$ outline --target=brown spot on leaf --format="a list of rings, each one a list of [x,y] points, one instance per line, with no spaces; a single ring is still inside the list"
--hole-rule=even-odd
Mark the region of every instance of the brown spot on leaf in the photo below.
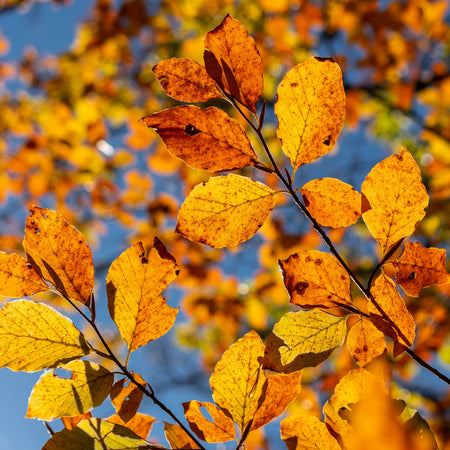
[[[193,136],[200,133],[202,131],[198,129],[193,125],[191,124],[187,124],[184,129],[185,133],[189,135],[189,136]]]
[[[297,292],[301,295],[303,295],[308,287],[309,287],[309,283],[305,282],[299,282],[295,285],[294,290]]]

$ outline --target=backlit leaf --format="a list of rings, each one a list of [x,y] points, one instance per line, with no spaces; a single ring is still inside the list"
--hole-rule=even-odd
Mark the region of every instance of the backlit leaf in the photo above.
[[[74,416],[65,416],[61,417],[61,420],[64,425],[66,429],[71,430],[75,428],[80,422],[86,419],[92,418],[92,413],[89,411],[86,413]]]
[[[68,318],[63,316],[47,305],[25,300],[19,300],[7,303],[0,311],[0,366],[9,368],[16,371],[20,370],[30,372],[54,367],[61,363],[65,363],[90,353],[91,349],[84,337]]]
[[[326,313],[319,309],[306,312],[293,312],[285,314],[276,325],[266,341],[266,353],[264,361],[264,366],[278,372],[287,373],[300,370],[306,367],[314,367],[328,358],[334,349],[342,345],[347,332],[346,317],[337,317]]]
[[[213,396],[215,403],[229,414],[242,432],[253,419],[258,408],[266,381],[266,377],[262,369],[262,361],[264,354],[264,346],[261,339],[255,331],[251,331],[231,346],[223,355],[220,361],[216,364],[214,372],[210,378],[210,385],[213,391]]]
[[[253,39],[248,33],[247,29],[239,22],[227,14],[221,24],[206,35],[204,42],[205,46],[204,61],[207,72],[217,82],[221,89],[230,94],[240,102],[249,108],[252,112],[256,112],[256,104],[262,92],[263,86],[263,65],[261,57]]]
[[[415,324],[414,319],[408,310],[402,298],[396,289],[394,282],[382,272],[375,280],[370,291],[376,303],[390,320],[386,319],[372,301],[369,302],[368,307],[373,324],[386,335],[390,337],[394,340],[394,356],[397,356],[412,345],[415,337]]]
[[[330,59],[313,57],[291,69],[284,77],[277,90],[277,101],[275,105],[275,111],[279,123],[277,133],[282,145],[284,153],[289,157],[294,169],[304,164],[309,163],[332,150],[343,125],[345,110],[345,95],[342,80],[342,74],[338,65]]]
[[[444,284],[450,282],[450,275],[446,269],[446,251],[443,249],[423,247],[420,242],[415,243],[407,242],[402,255],[392,264],[400,270],[396,274],[396,283],[400,285],[408,295],[418,297],[422,288],[430,286],[434,284]]]
[[[153,67],[153,72],[168,96],[177,100],[185,102],[204,102],[210,99],[219,98],[222,96],[216,87],[216,82],[208,74],[205,67],[192,60],[183,58],[171,58],[160,62]]]
[[[193,399],[192,401],[183,403],[184,412],[191,429],[201,440],[211,443],[225,442],[235,439],[235,427],[233,422],[230,417],[225,414],[222,410],[218,408],[215,404],[207,402],[199,402]],[[203,416],[201,408],[205,408],[213,420],[213,421]]]
[[[146,414],[136,413],[130,420],[125,423],[118,414],[111,416],[106,419],[109,422],[114,423],[125,426],[131,430],[143,439],[147,439],[150,433],[153,423],[156,422],[156,419]]]
[[[200,448],[197,445],[187,434],[180,426],[176,424],[171,424],[164,421],[164,430],[166,438],[170,445],[172,449],[196,449]]]
[[[337,179],[331,178],[323,178],[321,179],[312,180],[304,185],[301,189],[304,202],[308,210],[320,225],[336,228],[349,226],[355,223],[361,215],[361,196],[352,186]]]
[[[362,184],[362,193],[368,203],[363,214],[363,218],[371,234],[380,244],[383,255],[400,240],[411,235],[420,221],[424,217],[429,198],[421,179],[420,170],[410,153],[404,147],[399,155],[394,154],[374,166]]]
[[[339,450],[342,448],[328,430],[326,425],[314,416],[305,416],[291,416],[282,420],[280,424],[281,437],[289,450],[305,450],[309,449],[324,450]]]
[[[127,379],[125,378],[116,382],[113,386],[110,393],[111,401],[115,408],[117,413],[125,423],[132,419],[135,415],[140,405],[144,394],[136,385]],[[139,374],[132,374],[137,382],[145,386],[145,382]],[[128,382],[127,386],[124,385]]]
[[[335,257],[331,254],[314,250],[302,250],[291,256],[286,260],[278,261],[283,272],[284,280],[287,289],[291,299],[291,303],[297,305],[307,308],[317,307],[330,308],[335,307],[341,304],[351,304],[352,301],[350,293],[350,279],[348,274]]]
[[[384,335],[371,321],[364,317],[362,317],[350,329],[347,336],[347,346],[352,356],[362,368],[374,358],[382,354],[386,348],[386,344]]]
[[[114,374],[102,367],[90,362],[78,360],[58,368],[56,372],[48,372],[42,375],[34,387],[29,399],[26,418],[37,418],[45,420],[52,420],[59,417],[77,415],[82,414],[101,404],[109,394],[113,383]],[[58,375],[62,369],[70,373],[70,379]]]
[[[51,210],[34,206],[30,208],[31,215],[27,219],[23,245],[30,261],[37,273],[43,278],[54,285],[61,294],[89,306],[94,284],[94,269],[91,250],[88,246],[82,234],[64,220],[62,216]]]
[[[171,154],[182,159],[188,165],[199,170],[209,170],[213,172],[229,171],[251,165],[258,160],[256,156],[242,126],[220,109],[213,107],[204,109],[191,105],[185,105],[158,112],[143,119],[147,126],[154,129],[163,140]]]
[[[188,196],[179,211],[178,216],[177,231],[192,241],[201,242],[216,248],[227,247],[232,247],[251,238],[258,230],[268,217],[275,205],[275,192],[266,185],[238,175],[228,174],[230,175],[210,178],[207,182],[196,186]]]
[[[170,307],[161,295],[162,291],[175,279],[179,272],[178,266],[174,258],[169,254],[160,240],[155,238],[154,245],[146,258],[142,243],[137,243],[126,250],[111,264],[107,277],[108,308],[111,315],[131,352],[153,340],[159,338],[171,328],[177,316],[178,309]]]
[[[0,251],[0,296],[11,297],[20,297],[33,295],[35,293],[48,290],[47,286],[35,271],[32,266],[28,261],[17,254],[8,254]]]

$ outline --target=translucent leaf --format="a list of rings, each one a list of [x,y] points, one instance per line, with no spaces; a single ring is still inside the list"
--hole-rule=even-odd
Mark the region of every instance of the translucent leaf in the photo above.
[[[242,126],[220,109],[213,107],[205,109],[190,105],[185,105],[158,112],[142,119],[148,127],[154,128],[163,140],[171,154],[182,159],[189,166],[199,170],[208,170],[214,172],[229,171],[251,165],[258,159]]]
[[[304,202],[308,210],[320,225],[336,228],[341,227],[347,227],[355,223],[361,215],[361,196],[352,186],[337,179],[331,178],[314,179],[305,184],[301,189]]]
[[[109,394],[113,383],[114,374],[102,367],[90,362],[78,360],[57,368],[58,372],[48,372],[42,375],[34,387],[29,399],[26,418],[38,418],[44,420],[52,420],[59,417],[77,415],[82,414],[101,404]],[[64,378],[57,374],[62,370],[70,372],[70,378]]]
[[[266,353],[264,361],[264,366],[278,372],[289,373],[308,367],[314,367],[328,358],[334,349],[342,345],[347,332],[346,317],[337,317],[326,313],[318,309],[306,312],[291,312],[283,316],[273,329],[273,333],[268,336],[266,343]]]
[[[282,420],[280,424],[281,438],[285,443],[288,450],[306,450],[310,449],[323,450],[340,450],[341,448],[336,439],[329,432],[326,425],[314,416],[305,416],[291,416]]]
[[[110,395],[112,403],[121,419],[126,423],[134,417],[141,403],[144,394],[142,390],[140,389],[133,383],[126,378],[123,378],[115,383],[111,390]],[[132,374],[137,382],[145,386],[145,382],[139,374]],[[124,385],[128,382],[127,386]]]
[[[264,346],[256,331],[251,331],[231,346],[223,355],[220,361],[216,364],[214,372],[210,378],[210,385],[213,391],[213,397],[216,404],[230,415],[235,423],[240,427],[241,431],[245,430],[246,426],[252,421],[259,406],[266,379],[261,366],[264,353]]]
[[[65,363],[90,353],[91,349],[84,337],[68,318],[63,316],[47,305],[25,300],[20,300],[6,303],[0,311],[0,366],[9,368],[16,371],[20,370],[30,372],[54,367],[61,363]]]
[[[118,414],[113,415],[106,419],[109,422],[114,423],[125,426],[131,430],[143,439],[147,439],[150,433],[153,424],[157,420],[151,416],[145,414],[137,413],[129,420],[125,423]]]
[[[41,450],[105,450],[105,449],[112,450],[160,450],[158,449],[169,450],[164,447],[149,443],[138,436],[129,429],[123,426],[105,421],[98,418],[83,420],[77,427],[72,430],[65,429],[55,433]]]
[[[364,317],[360,317],[362,318],[352,326],[347,335],[347,346],[352,356],[357,362],[362,367],[384,352],[386,345],[384,334],[379,330],[375,326],[371,321]]]
[[[235,427],[233,421],[220,409],[214,404],[207,402],[199,402],[195,400],[183,403],[184,413],[192,431],[202,440],[211,443],[225,442],[235,439]],[[202,413],[201,408],[205,408],[209,414],[213,421],[205,417]]]
[[[30,208],[31,215],[27,219],[23,245],[30,261],[37,273],[43,278],[54,285],[61,294],[89,306],[94,284],[94,269],[91,251],[81,233],[65,221],[62,216],[51,210],[34,206]]]
[[[227,14],[221,24],[212,31],[207,34],[204,41],[205,45],[204,61],[207,72],[217,82],[221,89],[230,94],[252,111],[256,113],[256,104],[263,90],[263,62],[253,39],[242,24]]]
[[[342,74],[339,66],[330,59],[313,57],[291,69],[284,77],[277,90],[277,101],[275,105],[275,112],[279,123],[277,133],[282,145],[284,153],[289,157],[294,169],[304,164],[309,163],[331,151],[343,126],[345,110],[345,96],[342,79]]]
[[[335,257],[331,254],[314,250],[302,250],[291,256],[286,260],[278,261],[283,272],[284,282],[291,298],[291,303],[297,305],[307,308],[317,307],[332,308],[341,305],[351,304],[352,302],[350,291],[350,279],[348,274]]]
[[[411,235],[420,221],[424,217],[429,198],[425,188],[422,182],[419,168],[411,155],[405,148],[399,155],[392,155],[374,166],[363,183],[361,188],[367,204],[364,209],[363,218],[371,234],[380,244],[383,255],[400,240]]]
[[[126,341],[131,352],[153,340],[159,338],[171,328],[176,318],[178,310],[167,305],[166,301],[160,294],[178,275],[179,269],[175,259],[169,254],[160,240],[156,237],[147,259],[141,242],[132,246],[124,252],[112,263],[108,272],[107,279],[108,308],[111,316],[118,327],[121,335]]]
[[[92,413],[89,411],[86,413],[74,416],[65,416],[61,417],[61,420],[63,424],[66,429],[71,430],[75,428],[81,421],[92,418]]]
[[[192,60],[183,58],[173,58],[159,62],[152,68],[153,72],[168,96],[177,100],[185,102],[204,102],[210,99],[219,98],[222,96],[216,87],[216,82],[208,74],[205,67]]]
[[[197,445],[180,426],[176,424],[171,424],[164,421],[164,430],[166,438],[170,445],[172,449],[196,449],[200,448]]]
[[[369,302],[368,307],[373,324],[386,335],[390,337],[394,340],[394,356],[397,356],[412,345],[415,337],[415,324],[414,319],[406,307],[405,303],[396,289],[394,282],[382,272],[376,279],[371,288],[371,294],[378,305],[389,319],[385,319],[379,310],[372,301]]]
[[[177,231],[192,241],[204,243],[214,248],[232,247],[251,238],[258,230],[268,217],[275,205],[275,192],[267,186],[252,179],[232,174],[224,176],[210,178],[207,182],[196,186],[191,192],[180,209],[178,215]]]
[[[0,251],[0,296],[11,297],[20,297],[33,295],[35,293],[48,290],[47,286],[35,271],[32,266],[28,261],[17,254],[8,254]]]
[[[420,242],[415,243],[407,242],[402,255],[392,264],[400,270],[396,274],[396,283],[400,285],[408,295],[418,297],[423,288],[436,284],[444,284],[450,282],[450,275],[446,269],[446,251],[443,249],[423,247]]]

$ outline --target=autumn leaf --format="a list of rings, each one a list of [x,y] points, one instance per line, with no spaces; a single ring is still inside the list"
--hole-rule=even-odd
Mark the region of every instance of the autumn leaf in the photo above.
[[[302,250],[291,256],[286,260],[280,260],[279,263],[282,270],[285,284],[291,299],[291,303],[306,308],[320,307],[325,308],[332,308],[341,305],[348,305],[352,303],[350,291],[350,279],[348,274],[335,257],[331,254],[314,250]]]
[[[418,297],[422,288],[437,284],[444,284],[450,282],[450,275],[446,269],[446,251],[443,249],[423,247],[420,242],[415,243],[407,242],[402,255],[392,264],[400,270],[396,274],[396,283],[400,285],[408,295]]]
[[[409,151],[403,148],[399,155],[394,154],[374,166],[363,182],[361,190],[367,204],[363,214],[363,218],[371,234],[380,243],[383,256],[400,240],[411,235],[420,221],[424,217],[429,198],[421,179],[420,171]]]
[[[202,170],[208,170],[213,172],[230,171],[254,164],[258,159],[242,126],[220,109],[213,107],[204,109],[191,105],[185,105],[158,112],[142,119],[148,127],[153,128],[163,140],[171,154],[182,159],[186,164],[195,169]]]
[[[150,444],[132,431],[124,426],[108,422],[98,418],[83,420],[77,427],[72,430],[65,429],[55,433],[41,450],[75,450],[86,449],[100,450],[104,449],[113,450],[169,450],[164,447],[154,444]]]
[[[135,384],[125,378],[123,378],[114,384],[110,392],[111,401],[114,406],[119,417],[126,423],[134,417],[140,405],[144,394]],[[134,379],[143,386],[147,385],[139,374],[133,374]],[[128,380],[128,384],[126,387],[125,384]]]
[[[291,69],[284,77],[277,90],[277,101],[275,105],[275,112],[279,123],[277,133],[282,145],[284,153],[289,157],[294,169],[304,164],[309,163],[332,150],[343,126],[345,111],[345,96],[342,79],[342,74],[338,65],[330,59],[313,57]]]
[[[394,340],[394,356],[397,356],[412,345],[415,337],[415,324],[414,319],[410,312],[408,311],[404,302],[400,295],[396,290],[394,282],[383,273],[375,279],[370,292],[374,300],[369,302],[368,307],[372,323],[382,332]],[[380,307],[384,314],[383,315],[379,309]]]
[[[118,414],[116,414],[107,418],[106,421],[120,425],[125,426],[136,434],[143,439],[147,439],[150,433],[152,426],[157,420],[151,416],[145,414],[137,413],[129,420],[125,423]]]
[[[268,337],[266,343],[266,352],[263,366],[278,372],[289,373],[300,370],[306,367],[314,367],[328,358],[334,349],[342,345],[347,332],[346,317],[337,317],[326,313],[318,309],[305,312],[293,312],[285,314],[275,326],[272,333]]]
[[[81,233],[65,221],[62,216],[51,210],[34,206],[30,208],[31,215],[27,219],[23,244],[29,260],[36,272],[44,279],[53,284],[62,295],[82,303],[89,307],[94,284],[94,269],[91,251]]]
[[[350,329],[347,336],[347,346],[352,356],[362,368],[376,357],[382,354],[386,348],[386,344],[384,335],[371,321],[364,317],[361,317]]]
[[[216,87],[216,82],[208,74],[205,67],[192,60],[183,58],[171,58],[160,62],[153,67],[153,72],[167,95],[179,101],[188,102],[205,102],[210,99],[223,97]]]
[[[211,443],[216,443],[229,441],[235,439],[235,427],[231,418],[225,414],[222,410],[212,403],[206,402],[199,402],[193,399],[192,401],[183,403],[184,413],[191,429],[201,440]],[[212,420],[212,421],[203,415],[201,408],[205,408]]]
[[[178,266],[173,257],[169,254],[160,240],[155,238],[153,247],[146,258],[142,243],[138,243],[132,246],[120,255],[110,266],[107,277],[108,308],[111,316],[119,329],[121,335],[127,343],[129,350],[133,351],[152,340],[159,338],[171,328],[177,316],[178,309],[170,307],[161,295],[162,291],[175,279],[179,272]]]
[[[217,82],[221,89],[228,93],[253,112],[256,112],[256,104],[262,92],[263,86],[263,65],[261,57],[253,39],[248,33],[247,29],[228,13],[220,25],[207,34],[204,41],[205,45],[204,60],[206,69],[211,78]]]
[[[266,185],[238,175],[228,174],[230,175],[210,178],[207,182],[196,186],[188,196],[179,211],[178,216],[177,231],[192,241],[204,243],[215,248],[232,247],[251,238],[265,221],[270,214],[275,205],[275,192]]]
[[[347,227],[355,223],[361,215],[361,196],[352,186],[337,179],[331,178],[313,179],[301,188],[304,203],[308,210],[320,225],[336,228],[343,227]]]
[[[339,450],[342,448],[328,430],[326,425],[314,416],[305,416],[291,416],[282,420],[280,424],[281,438],[285,443],[288,450],[306,450],[310,449],[325,450]]]
[[[170,445],[172,449],[182,449],[186,450],[191,449],[196,449],[200,448],[197,445],[180,426],[176,424],[171,424],[164,421],[164,430],[166,438]]]
[[[71,430],[75,428],[80,422],[86,419],[92,418],[92,413],[89,411],[86,413],[74,416],[65,416],[61,417],[61,420],[63,424],[66,429]]]
[[[44,420],[52,420],[59,417],[77,415],[82,414],[101,404],[109,394],[113,383],[114,374],[99,365],[85,361],[79,360],[57,368],[58,372],[48,372],[42,375],[34,387],[29,399],[26,418],[38,418]],[[62,369],[70,372],[70,378],[65,378],[58,375]]]
[[[65,363],[90,353],[91,349],[84,337],[69,319],[60,314],[50,307],[42,303],[24,300],[19,300],[6,303],[0,311],[0,366],[12,369],[10,370],[31,372],[53,367],[61,363]]]

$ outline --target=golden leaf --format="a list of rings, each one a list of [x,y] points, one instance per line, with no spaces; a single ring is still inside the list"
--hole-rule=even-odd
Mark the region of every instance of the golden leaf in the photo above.
[[[111,401],[114,406],[119,417],[126,423],[134,417],[141,403],[144,394],[142,390],[140,389],[133,383],[126,378],[123,378],[115,383],[112,388],[110,394]],[[133,374],[134,379],[143,386],[147,385],[139,374]],[[126,387],[125,384],[128,380],[128,384]]]
[[[270,214],[275,205],[275,192],[266,185],[238,175],[228,174],[230,175],[210,178],[207,182],[196,186],[191,192],[179,210],[178,216],[177,231],[192,241],[204,243],[214,248],[232,247],[251,238],[265,221]]]
[[[330,59],[314,57],[296,66],[287,73],[278,87],[275,109],[279,124],[277,132],[278,136],[281,141],[284,153],[290,158],[292,165],[295,169],[304,164],[309,163],[331,151],[343,126],[345,111],[345,96],[342,79],[342,74],[338,65]]]
[[[166,438],[170,445],[172,449],[181,449],[186,450],[199,448],[197,445],[187,434],[180,426],[176,424],[171,424],[164,421],[164,430]]]
[[[84,337],[68,318],[63,316],[45,304],[24,300],[19,300],[7,303],[0,311],[0,367],[8,367],[12,370],[30,372],[53,367],[61,363],[65,363],[90,353],[91,349]]]
[[[112,423],[125,426],[131,430],[143,439],[147,439],[150,433],[153,423],[156,422],[156,419],[146,414],[136,413],[130,420],[125,423],[118,414],[111,416],[105,420]]]
[[[89,411],[86,413],[74,416],[65,416],[61,417],[61,421],[63,422],[64,426],[67,430],[71,430],[75,428],[80,422],[86,419],[88,419],[92,417],[92,413]]]

